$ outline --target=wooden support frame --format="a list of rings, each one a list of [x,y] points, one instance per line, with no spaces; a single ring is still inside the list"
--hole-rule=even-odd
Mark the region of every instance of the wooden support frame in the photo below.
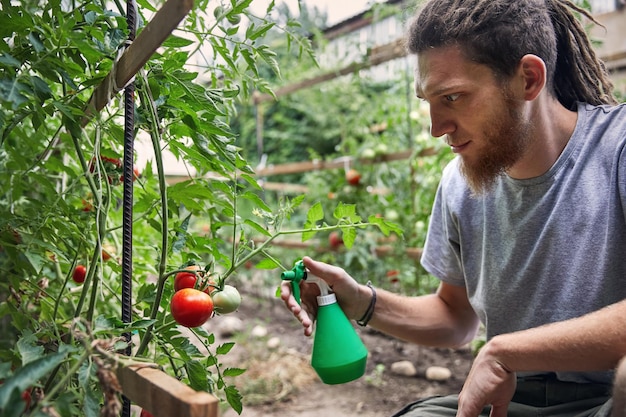
[[[380,64],[394,59],[403,57],[408,54],[404,45],[404,40],[401,38],[384,45],[373,47],[367,57],[363,62],[354,62],[345,67],[308,79],[276,89],[273,96],[268,94],[257,94],[253,96],[254,103],[259,104],[266,101],[272,101],[276,98],[290,94],[299,90],[305,89],[324,82],[365,69],[376,66]]]
[[[156,417],[218,417],[218,407],[219,399],[213,395],[206,392],[199,392],[194,390],[180,381],[160,370],[154,365],[131,365],[120,367],[117,371],[117,377],[124,395],[134,403],[148,411]]]
[[[395,161],[407,159],[413,156],[419,157],[432,156],[437,154],[436,148],[427,148],[415,154],[413,150],[407,150],[394,153],[385,154],[375,158],[341,158],[331,161],[309,161],[272,165],[256,169],[255,173],[257,177],[265,177],[275,175],[279,175],[299,173],[319,170],[343,168],[348,164],[352,164],[356,163],[363,164],[374,164],[374,163]]]
[[[168,0],[136,38],[123,53],[111,71],[94,91],[86,108],[81,125],[85,127],[93,115],[99,112],[106,106],[113,96],[122,90],[161,45],[193,7],[193,0]]]
[[[275,239],[271,244],[276,247],[309,250],[314,250],[318,252],[328,252],[333,250],[323,246],[317,241],[305,241],[305,242],[293,240],[283,240]],[[375,254],[380,257],[389,256],[397,252],[397,249],[390,245],[383,245],[373,248]],[[409,247],[404,249],[403,250],[405,255],[409,258],[415,260],[420,260],[423,250],[422,248]],[[264,243],[264,239],[253,239],[258,244]]]

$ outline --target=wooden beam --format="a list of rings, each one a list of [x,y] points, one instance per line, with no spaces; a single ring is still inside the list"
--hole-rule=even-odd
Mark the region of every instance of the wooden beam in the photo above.
[[[405,56],[407,53],[404,44],[404,40],[401,38],[390,43],[372,48],[369,54],[363,62],[355,62],[348,65],[335,71],[331,71],[321,75],[285,86],[276,89],[273,96],[269,94],[262,94],[258,93],[253,96],[254,103],[257,104],[267,101],[273,101],[275,96],[276,98],[287,95],[299,90],[308,88],[315,85],[346,75],[356,72],[360,70],[369,68],[391,60]]]
[[[338,251],[325,246],[318,241],[313,240],[304,242],[295,240],[284,240],[276,239],[271,242],[272,246],[295,249],[309,250],[317,252],[331,252]],[[374,248],[374,253],[380,257],[389,256],[397,252],[397,248],[390,245],[382,245]],[[411,247],[403,249],[403,253],[410,259],[419,260],[421,257],[423,249],[421,248],[416,248]],[[253,239],[257,244],[261,244],[265,241],[262,239]]]
[[[345,168],[346,164],[351,165],[357,163],[365,165],[383,162],[387,162],[407,159],[413,156],[413,150],[406,150],[404,151],[381,155],[375,158],[357,158],[347,157],[341,158],[331,161],[322,161],[318,160],[272,165],[265,167],[256,169],[255,174],[259,177],[264,177],[274,175],[279,175],[299,173],[319,170]],[[419,152],[414,156],[419,157],[431,156],[437,154],[437,149],[430,147]]]
[[[205,392],[198,392],[171,376],[156,368],[156,365],[133,365],[118,368],[117,375],[124,395],[134,403],[150,412],[156,417],[218,417],[218,400],[214,395]]]
[[[83,128],[88,123],[90,118],[105,107],[114,95],[121,91],[143,66],[193,7],[193,0],[168,0],[136,38],[123,53],[111,71],[94,91],[86,108],[82,123]]]

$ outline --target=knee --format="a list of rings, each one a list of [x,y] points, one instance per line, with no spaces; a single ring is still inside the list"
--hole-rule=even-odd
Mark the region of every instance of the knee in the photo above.
[[[613,392],[613,406],[612,417],[626,417],[626,356],[620,362],[617,367],[615,373]]]

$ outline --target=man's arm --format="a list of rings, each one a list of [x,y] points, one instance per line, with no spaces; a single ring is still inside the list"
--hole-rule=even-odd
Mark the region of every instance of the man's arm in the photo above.
[[[422,345],[445,347],[459,346],[472,340],[479,325],[479,320],[469,303],[465,288],[442,283],[436,294],[416,297],[398,295],[377,288],[377,298],[374,313],[369,323],[371,327],[393,336]],[[371,288],[356,282],[343,268],[316,261],[306,256],[302,260],[310,273],[326,281],[336,295],[341,307],[349,319],[358,320],[367,310],[372,298]],[[315,295],[319,293],[315,284],[301,282],[301,305],[294,299],[289,282],[283,281],[281,288],[281,296],[287,307],[301,323],[304,328],[304,334],[310,336],[313,332],[313,320],[317,310]]]
[[[506,409],[515,389],[515,372],[522,371],[597,371],[613,369],[626,354],[626,299],[595,312],[573,319],[494,337],[483,347],[474,361],[459,398],[459,412],[456,417],[477,417],[484,406],[492,405],[492,417],[506,416]]]
[[[573,319],[495,337],[486,345],[484,355],[500,362],[511,371],[592,371],[613,369],[626,353],[626,299],[595,312]]]
[[[410,297],[399,295],[383,290],[377,290],[377,301],[373,316],[370,322],[370,326],[392,336],[418,344],[427,346],[448,347],[456,347],[471,341],[475,335],[479,325],[479,319],[471,307],[464,287],[456,286],[441,282],[436,294],[414,297]]]

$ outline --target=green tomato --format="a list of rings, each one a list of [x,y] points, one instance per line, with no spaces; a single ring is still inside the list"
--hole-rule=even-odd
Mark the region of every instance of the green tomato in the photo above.
[[[225,10],[223,6],[219,5],[213,11],[214,16],[217,20],[221,20],[221,19],[224,15]]]
[[[213,300],[214,307],[214,311],[219,314],[226,314],[231,313],[237,310],[241,303],[241,296],[238,290],[234,287],[230,285],[224,285],[223,290],[213,292],[211,296]]]
[[[229,15],[231,16],[227,16],[227,20],[228,20],[230,24],[235,25],[239,23],[240,23],[241,17],[240,15]]]

